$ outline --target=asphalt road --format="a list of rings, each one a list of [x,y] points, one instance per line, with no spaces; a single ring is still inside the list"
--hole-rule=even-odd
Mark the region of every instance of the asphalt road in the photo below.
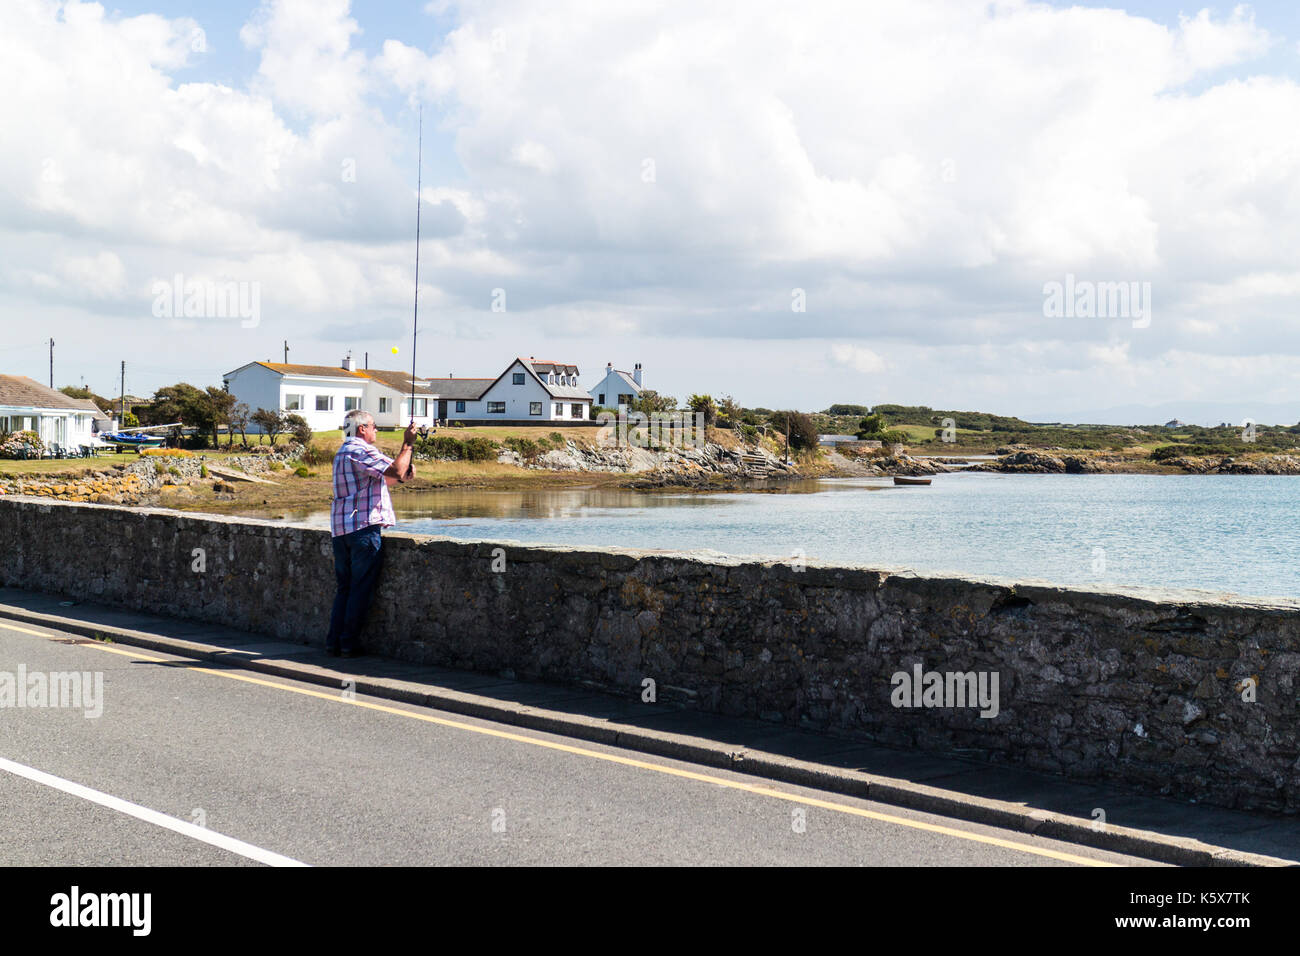
[[[1144,860],[614,748],[248,672],[76,637],[36,626],[0,623],[0,811],[6,824],[0,865],[483,865],[921,865],[934,866],[1153,865]],[[3,696],[4,673],[17,675],[21,666],[29,675],[76,671],[103,675],[102,713],[84,699],[81,707],[17,707]]]

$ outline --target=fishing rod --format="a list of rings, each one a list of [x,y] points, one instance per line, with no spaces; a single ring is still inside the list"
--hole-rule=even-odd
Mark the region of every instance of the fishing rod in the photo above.
[[[415,282],[413,328],[411,395],[411,423],[414,424],[415,393],[416,383],[416,356],[418,329],[419,257],[420,237],[420,213],[422,182],[422,103],[419,108],[418,144],[417,149],[417,217],[415,263]]]

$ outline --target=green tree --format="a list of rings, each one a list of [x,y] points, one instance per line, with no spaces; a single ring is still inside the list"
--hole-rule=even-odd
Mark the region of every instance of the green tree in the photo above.
[[[72,398],[92,400],[101,411],[108,412],[116,407],[116,403],[112,400],[96,394],[88,388],[70,386],[66,386],[59,389],[60,392]]]
[[[313,433],[309,424],[302,416],[291,412],[284,417],[284,423],[286,428],[291,434],[294,440],[305,447],[312,442]]]
[[[718,407],[711,395],[705,394],[692,394],[688,399],[687,404],[691,411],[697,413],[703,413],[705,425],[710,427],[716,424],[718,412]]]
[[[270,410],[263,408],[258,408],[250,417],[250,421],[258,426],[269,438],[270,443],[274,445],[278,434],[283,433],[286,429],[283,413],[277,410]],[[259,436],[259,445],[262,440]]]
[[[231,436],[233,442],[233,431],[237,429],[241,436],[241,443],[247,447],[246,429],[251,419],[251,409],[245,402],[237,402],[231,407],[229,418],[232,431]]]
[[[878,413],[867,416],[860,421],[856,437],[863,440],[876,438],[885,431],[885,424],[883,415]]]
[[[729,395],[723,395],[717,401],[719,419],[728,427],[741,421],[745,410]]]
[[[231,410],[236,403],[236,397],[224,389],[214,386],[209,386],[206,390],[206,401],[201,403],[201,407],[205,415],[205,420],[211,431],[214,447],[219,447],[218,435],[220,426],[227,425],[229,440],[228,444],[233,444],[233,431],[229,430]]]
[[[656,412],[669,412],[675,410],[678,404],[674,397],[660,395],[656,390],[644,389],[631,405],[630,410],[642,412],[649,414]]]
[[[818,447],[819,435],[812,417],[808,414],[792,410],[772,412],[770,418],[771,427],[782,436],[788,435],[790,448],[796,450],[814,449]]]

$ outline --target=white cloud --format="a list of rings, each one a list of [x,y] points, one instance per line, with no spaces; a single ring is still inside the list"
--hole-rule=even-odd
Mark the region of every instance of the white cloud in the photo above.
[[[260,50],[259,88],[264,89],[278,105],[317,116],[347,115],[357,111],[366,92],[366,56],[351,48],[352,37],[359,32],[358,24],[349,15],[349,0],[263,0],[262,4],[241,31],[240,38],[247,47]]]
[[[830,360],[833,365],[851,369],[857,372],[868,374],[884,371],[885,367],[884,359],[869,349],[858,346],[843,344],[831,345],[830,352]]]
[[[393,104],[395,91],[426,104],[423,300],[438,308],[443,328],[506,337],[581,328],[592,350],[631,338],[778,341],[744,367],[712,366],[708,383],[667,383],[667,391],[742,392],[746,376],[772,382],[793,349],[808,368],[829,370],[814,388],[851,387],[855,373],[897,388],[952,386],[972,396],[1090,394],[1102,371],[1113,389],[1140,389],[1142,374],[1160,374],[1165,393],[1197,379],[1192,361],[1164,362],[1164,355],[1300,354],[1295,268],[1300,245],[1300,88],[1290,79],[1249,75],[1244,67],[1274,42],[1247,7],[1217,18],[1203,11],[1169,27],[1116,10],[925,0],[896,5],[754,2],[595,5],[567,0],[544,6],[506,0],[437,8],[458,25],[442,42],[409,34],[370,60],[356,45],[368,11],[345,1],[265,0],[240,35],[259,58],[257,74],[233,85],[177,79],[203,72],[192,19],[109,16],[96,4],[8,0],[0,15],[0,125],[18,131],[0,155],[0,296],[50,308],[74,285],[101,308],[148,316],[148,280],[177,273],[261,282],[268,337],[298,332],[304,360],[316,327],[394,328],[411,299],[409,117]],[[1044,322],[1041,287],[1068,272],[1097,281],[1150,281],[1160,304],[1152,327],[1139,334],[1106,323]],[[509,289],[510,317],[482,314],[495,286]],[[791,316],[790,289],[807,289],[808,311]],[[455,142],[455,162],[427,151],[448,136]],[[926,352],[962,358],[946,366]]]

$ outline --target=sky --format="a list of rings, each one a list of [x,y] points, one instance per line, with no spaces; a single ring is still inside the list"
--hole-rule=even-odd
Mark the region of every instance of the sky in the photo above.
[[[644,365],[646,385],[682,399],[698,391],[770,408],[889,402],[991,411],[1041,421],[1252,417],[1261,421],[1300,421],[1300,322],[1300,5],[909,0],[908,4],[705,0],[411,3],[326,0],[73,2],[4,0],[0,23],[0,372],[48,381],[51,337],[56,381],[116,395],[123,360],[128,394],[144,395],[180,380],[205,387],[249,361],[283,360],[335,366],[347,353],[376,367],[410,368],[425,376],[496,376],[518,355],[576,363],[591,386],[606,366]],[[414,337],[416,177],[420,177],[419,335]]]

